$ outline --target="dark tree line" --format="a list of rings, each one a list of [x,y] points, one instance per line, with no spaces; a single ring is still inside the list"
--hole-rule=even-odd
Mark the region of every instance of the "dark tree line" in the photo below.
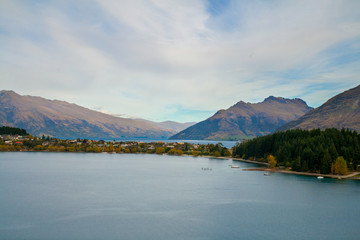
[[[0,127],[0,135],[21,135],[23,136],[28,135],[27,131],[24,129],[17,128],[13,127],[4,126]]]
[[[360,136],[356,131],[331,129],[321,130],[317,129],[313,130],[298,130],[289,130],[284,132],[280,132],[246,141],[236,145],[233,150],[233,157],[264,159],[270,154],[275,155],[278,165],[290,167],[296,171],[303,171],[320,172],[326,174],[331,172],[336,159],[341,156],[345,159],[347,166],[356,169],[360,162]]]

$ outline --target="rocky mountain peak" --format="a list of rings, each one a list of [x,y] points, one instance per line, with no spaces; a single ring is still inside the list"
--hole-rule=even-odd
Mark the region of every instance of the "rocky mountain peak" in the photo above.
[[[231,107],[225,110],[219,110],[211,117],[195,125],[190,127],[171,137],[172,139],[225,140],[233,140],[264,135],[268,134],[274,131],[279,127],[303,115],[312,109],[303,101],[294,100],[278,97],[271,96],[259,103],[247,103],[240,101]]]
[[[306,114],[300,118],[289,123],[280,128],[279,131],[301,128],[302,129],[308,129],[321,128],[319,129],[334,128],[340,129],[344,128],[360,132],[360,85],[348,90],[333,97],[327,101],[321,106]]]

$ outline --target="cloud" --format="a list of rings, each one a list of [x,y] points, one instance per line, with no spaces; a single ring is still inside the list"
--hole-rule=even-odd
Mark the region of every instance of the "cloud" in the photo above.
[[[0,42],[1,46],[0,67],[3,88],[12,89],[23,94],[36,95],[73,102],[89,108],[102,105],[102,111],[135,116],[156,120],[200,121],[220,109],[229,107],[240,100],[254,102],[261,101],[268,96],[300,97],[313,106],[318,106],[331,96],[358,84],[360,64],[360,3],[355,1],[225,1],[220,3],[216,1],[135,1],[96,0],[90,1],[63,2],[53,1],[37,2],[3,1],[0,11]]]

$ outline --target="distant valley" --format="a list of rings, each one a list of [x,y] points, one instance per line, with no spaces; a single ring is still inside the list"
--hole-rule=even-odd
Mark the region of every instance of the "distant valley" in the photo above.
[[[157,126],[161,128],[172,130],[178,132],[179,132],[191,126],[196,124],[196,122],[189,122],[181,123],[173,121],[169,121],[157,122],[151,121],[144,119],[134,119],[138,121],[143,121],[143,122],[152,124],[153,125]]]

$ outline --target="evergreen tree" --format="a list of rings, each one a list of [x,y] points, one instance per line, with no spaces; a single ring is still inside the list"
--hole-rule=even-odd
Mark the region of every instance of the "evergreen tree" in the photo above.
[[[322,160],[321,169],[320,167],[320,172],[324,174],[327,174],[331,172],[331,158],[330,154],[328,150],[326,150]]]
[[[308,171],[326,173],[330,173],[332,164],[339,156],[343,157],[347,165],[355,169],[360,163],[360,136],[357,132],[348,130],[338,130],[333,128],[322,131],[318,129],[310,130],[289,130],[285,132],[279,132],[269,135],[252,139],[236,145],[233,149],[233,157],[240,157],[255,158],[258,160],[266,162],[265,156],[272,155],[276,158],[279,165],[288,165],[291,163],[292,168],[297,171]],[[335,164],[333,167],[335,172]]]

